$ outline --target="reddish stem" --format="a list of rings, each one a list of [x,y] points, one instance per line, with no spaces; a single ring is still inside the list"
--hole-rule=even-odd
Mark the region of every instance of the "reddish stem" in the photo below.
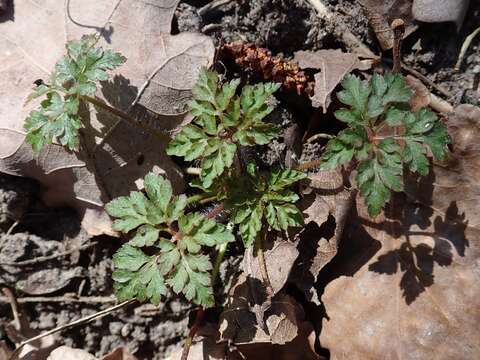
[[[193,339],[196,333],[199,329],[203,320],[205,312],[203,307],[199,306],[197,310],[197,312],[194,323],[190,329],[188,336],[185,341],[185,342],[182,353],[181,360],[187,360],[190,349],[193,343]]]

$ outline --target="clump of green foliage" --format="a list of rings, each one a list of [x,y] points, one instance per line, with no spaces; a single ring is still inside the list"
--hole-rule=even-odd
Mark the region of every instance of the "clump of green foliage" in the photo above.
[[[126,233],[135,232],[131,240],[114,255],[115,271],[113,275],[117,294],[120,299],[150,300],[156,304],[170,287],[175,293],[183,293],[187,299],[206,307],[214,305],[212,286],[212,266],[208,255],[201,253],[202,249],[221,246],[234,240],[233,230],[236,224],[245,247],[251,246],[260,235],[263,227],[270,226],[277,230],[286,230],[291,226],[302,226],[304,217],[294,204],[300,197],[289,189],[297,181],[306,177],[305,173],[290,169],[278,169],[266,174],[260,173],[255,164],[249,163],[244,174],[233,161],[239,147],[266,144],[279,134],[278,126],[262,121],[273,109],[266,101],[279,88],[278,84],[269,83],[243,87],[240,95],[236,95],[240,81],[236,79],[222,85],[217,73],[202,68],[197,85],[193,89],[193,99],[190,104],[190,111],[194,118],[193,122],[185,126],[168,145],[166,153],[200,163],[201,170],[198,178],[191,184],[193,188],[200,189],[207,198],[223,201],[230,216],[229,225],[225,226],[197,212],[185,214],[188,199],[183,195],[173,197],[170,182],[150,173],[145,179],[145,190],[147,197],[140,192],[132,192],[129,197],[120,197],[107,204],[106,210],[115,220],[113,229]],[[142,248],[153,248],[153,255],[146,255]]]
[[[431,110],[424,108],[415,113],[410,110],[409,101],[412,93],[401,74],[388,73],[384,76],[375,74],[370,81],[363,81],[353,75],[348,75],[342,83],[344,89],[337,94],[338,99],[349,107],[335,111],[336,118],[347,124],[348,128],[339,132],[335,138],[329,141],[322,159],[321,169],[330,169],[349,164],[354,158],[358,164],[356,182],[358,187],[365,200],[370,215],[374,216],[380,213],[383,206],[390,200],[392,191],[403,191],[403,178],[405,169],[425,177],[429,171],[428,151],[432,153],[435,159],[442,160],[446,153],[446,145],[451,142],[445,126]]]
[[[199,193],[188,198],[184,195],[174,195],[170,181],[151,173],[144,178],[144,191],[135,191],[111,201],[104,208],[114,219],[113,228],[132,237],[114,256],[115,270],[113,274],[117,296],[122,300],[135,298],[157,304],[169,290],[183,294],[190,301],[206,307],[214,306],[213,285],[226,245],[234,240],[236,230],[247,248],[254,244],[262,252],[262,232],[270,228],[280,231],[303,225],[303,216],[295,204],[300,197],[291,189],[298,181],[306,177],[306,173],[292,169],[276,169],[262,173],[254,163],[244,165],[238,154],[241,146],[265,145],[279,135],[279,126],[263,121],[274,109],[267,102],[280,85],[273,83],[246,85],[239,92],[240,80],[236,79],[223,84],[215,72],[203,68],[193,89],[193,99],[189,105],[194,120],[182,129],[168,145],[166,153],[200,165],[199,176],[189,185]],[[330,169],[354,163],[357,171],[356,182],[372,216],[377,215],[389,200],[393,191],[402,191],[404,170],[426,176],[429,170],[428,152],[441,161],[446,153],[446,146],[450,141],[446,128],[430,110],[422,109],[415,113],[410,110],[409,101],[412,94],[401,74],[373,75],[368,83],[351,74],[342,82],[344,89],[337,94],[340,101],[349,107],[335,111],[335,116],[348,126],[329,141],[321,163],[321,169]],[[122,64],[126,60],[118,53],[95,47],[97,37],[87,36],[67,44],[67,53],[56,65],[47,82],[37,85],[29,99],[45,96],[39,108],[31,112],[25,122],[26,140],[37,154],[46,145],[56,141],[71,150],[79,150],[79,130],[83,125],[79,112],[80,101],[89,101],[135,124],[135,120],[93,98],[99,81],[108,79],[107,72]],[[221,201],[227,212],[227,224],[218,223],[212,217],[186,207],[199,199]],[[213,249],[217,250],[217,260],[213,267],[210,258]]]
[[[279,126],[261,121],[274,109],[265,102],[279,88],[279,84],[271,83],[258,84],[253,86],[248,85],[243,88],[240,96],[235,95],[240,82],[237,78],[224,85],[220,85],[218,76],[215,72],[203,69],[200,74],[198,82],[193,88],[194,99],[190,104],[190,112],[195,118],[193,123],[186,125],[182,130],[167,147],[167,154],[182,157],[187,161],[199,160],[201,168],[200,180],[204,188],[209,188],[212,184],[213,180],[223,174],[225,170],[232,167],[235,154],[239,146],[263,145],[268,143],[279,134]]]
[[[96,47],[97,37],[93,35],[87,35],[78,40],[68,42],[66,46],[67,54],[56,63],[54,71],[50,75],[47,81],[40,84],[34,88],[28,100],[44,96],[46,97],[37,109],[32,111],[26,120],[24,127],[27,132],[26,141],[31,145],[34,152],[38,153],[46,145],[56,140],[71,150],[79,150],[79,140],[78,131],[83,125],[79,112],[80,102],[85,100],[85,96],[93,96],[97,89],[97,82],[107,80],[108,76],[107,71],[112,70],[124,63],[126,59],[118,53]]]
[[[214,247],[234,240],[234,236],[228,228],[197,212],[185,214],[187,199],[186,195],[174,196],[170,182],[161,176],[151,173],[146,175],[144,183],[146,196],[141,192],[131,192],[129,196],[116,198],[106,205],[106,211],[116,219],[112,226],[115,230],[126,233],[135,230],[133,238],[118,250],[113,259],[116,270],[113,274],[117,296],[121,300],[136,298],[142,301],[149,299],[153,304],[158,304],[161,296],[167,294],[167,286],[177,293],[183,293],[187,299],[204,306],[214,306],[213,294],[209,272],[213,268],[209,257],[201,253],[202,247]],[[152,248],[156,250],[153,255],[147,255],[141,248]]]

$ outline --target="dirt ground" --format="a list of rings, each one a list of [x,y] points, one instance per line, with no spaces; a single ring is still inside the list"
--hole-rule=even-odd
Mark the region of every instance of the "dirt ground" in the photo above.
[[[40,198],[41,189],[34,181],[0,174],[0,283],[16,289],[19,298],[28,301],[28,297],[57,297],[58,302],[33,301],[21,303],[21,311],[29,316],[32,329],[42,332],[112,305],[111,256],[121,243],[119,239],[107,237],[90,238],[81,230],[74,212],[68,209],[50,209],[42,205]],[[244,40],[266,47],[274,53],[291,57],[295,51],[335,48],[349,50],[336,35],[335,26],[320,20],[307,2],[302,0],[269,0],[233,1],[201,16],[196,12],[209,1],[188,0],[181,3],[174,18],[174,32],[201,31],[220,41]],[[157,308],[148,305],[126,308],[89,324],[57,335],[59,342],[100,355],[124,344],[141,359],[160,359],[180,346],[187,330],[190,306],[180,298],[169,298]],[[448,100],[453,104],[466,103],[480,105],[478,86],[480,75],[480,44],[477,39],[470,47],[460,73],[453,70],[462,41],[480,22],[480,2],[473,0],[461,31],[457,33],[454,24],[424,24],[404,42],[404,62],[450,92],[452,96]],[[364,44],[379,55],[380,49],[360,6],[355,1],[339,0],[323,0],[329,8]],[[311,117],[323,117],[308,105],[280,96],[272,120],[278,122],[287,130],[293,123],[305,130]],[[268,147],[259,148],[246,155],[262,159],[267,164],[281,162],[290,148],[286,136]],[[10,307],[3,297],[0,303],[0,322],[11,321]],[[322,143],[305,148],[300,156],[306,160],[319,154]],[[64,298],[73,293],[86,302],[74,302]],[[234,251],[231,262],[239,262],[240,251]],[[317,128],[313,132],[329,126],[320,120]],[[0,341],[5,330],[0,326]],[[21,266],[7,264],[22,261]],[[24,260],[37,259],[32,263]]]

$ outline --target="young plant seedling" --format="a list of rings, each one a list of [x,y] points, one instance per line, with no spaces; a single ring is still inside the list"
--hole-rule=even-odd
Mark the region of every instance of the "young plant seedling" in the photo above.
[[[350,108],[343,108],[335,112],[336,118],[348,125],[347,129],[340,131],[336,137],[328,142],[327,148],[322,158],[321,169],[331,169],[348,164],[354,159],[358,162],[356,180],[357,186],[365,199],[369,214],[373,216],[378,215],[385,204],[390,200],[392,191],[403,191],[403,182],[404,168],[423,177],[429,173],[429,161],[426,156],[430,152],[436,160],[444,159],[450,139],[445,126],[431,110],[423,108],[414,114],[410,109],[409,102],[412,92],[401,75],[388,73],[384,76],[375,74],[369,82],[361,80],[353,75],[348,75],[342,83],[344,89],[337,94],[338,99]]]
[[[93,35],[83,36],[80,40],[68,42],[66,46],[67,54],[56,63],[54,71],[50,75],[47,81],[41,83],[34,88],[28,100],[46,96],[37,110],[32,111],[26,120],[24,127],[27,132],[26,141],[31,145],[34,152],[38,154],[44,146],[56,140],[70,150],[79,150],[79,131],[84,125],[79,114],[80,101],[91,101],[97,89],[97,82],[107,80],[108,76],[107,71],[112,70],[124,63],[126,59],[118,53],[96,47],[97,37]]]

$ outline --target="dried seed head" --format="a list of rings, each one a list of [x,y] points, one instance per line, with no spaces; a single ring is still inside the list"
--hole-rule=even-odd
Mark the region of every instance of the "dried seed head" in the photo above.
[[[313,95],[314,81],[309,79],[305,73],[301,71],[296,63],[286,60],[279,56],[272,56],[271,52],[267,49],[258,47],[251,43],[234,42],[223,45],[221,50],[225,55],[233,60],[238,66],[255,72],[261,75],[264,80],[277,82],[282,84],[284,88],[296,91],[298,95],[305,94],[309,96]]]

